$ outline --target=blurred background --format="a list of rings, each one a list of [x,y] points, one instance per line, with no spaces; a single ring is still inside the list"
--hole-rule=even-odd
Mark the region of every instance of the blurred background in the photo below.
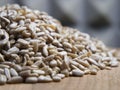
[[[25,5],[32,9],[37,9],[41,11],[44,11],[61,21],[64,26],[68,26],[76,28],[83,32],[89,33],[92,37],[95,37],[101,40],[107,45],[111,47],[120,47],[120,10],[120,0],[0,0],[0,6],[2,6],[9,3],[9,4],[16,3],[20,4],[21,5]]]

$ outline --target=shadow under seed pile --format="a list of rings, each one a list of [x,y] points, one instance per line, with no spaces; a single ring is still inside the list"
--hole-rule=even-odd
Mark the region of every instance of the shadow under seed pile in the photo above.
[[[20,83],[24,82],[29,83],[44,82],[59,81],[65,77],[72,76],[82,76],[86,74],[97,74],[97,71],[101,69],[111,69],[111,67],[115,67],[118,66],[118,59],[114,57],[115,51],[116,50],[108,50],[104,44],[100,41],[90,37],[88,34],[80,32],[78,30],[62,26],[59,21],[53,18],[44,12],[41,12],[37,10],[32,10],[28,8],[25,6],[20,6],[16,4],[12,4],[14,5],[9,5],[1,7],[0,8],[0,84],[11,83]]]

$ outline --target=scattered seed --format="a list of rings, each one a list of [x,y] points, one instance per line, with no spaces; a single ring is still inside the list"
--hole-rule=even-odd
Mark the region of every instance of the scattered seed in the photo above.
[[[10,70],[11,75],[14,76],[18,76],[18,74],[16,70],[12,68]]]

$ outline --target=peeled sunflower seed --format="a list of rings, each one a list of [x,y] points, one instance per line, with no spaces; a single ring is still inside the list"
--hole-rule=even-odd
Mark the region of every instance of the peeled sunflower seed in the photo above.
[[[111,67],[116,67],[120,64],[116,61],[111,61],[110,64]]]
[[[17,24],[18,23],[14,22],[8,26],[13,29],[16,28],[17,28]]]
[[[45,73],[45,71],[41,70],[32,70],[32,72],[37,73],[40,75],[44,75]]]
[[[38,82],[49,82],[53,81],[51,77],[49,76],[42,76],[42,75],[38,77]]]
[[[4,74],[4,69],[0,68],[0,74]]]
[[[78,69],[74,69],[73,71],[72,69],[72,75],[75,76],[83,76],[84,74],[84,72]]]
[[[2,54],[0,52],[0,62],[6,61],[5,60]]]
[[[14,54],[19,52],[19,48],[15,47],[10,48],[7,52],[9,54]]]
[[[10,66],[2,64],[0,64],[0,68],[9,68]]]
[[[19,43],[28,47],[29,46],[29,42],[25,40],[20,38],[20,39],[17,40],[18,43],[19,41]]]
[[[43,48],[43,54],[46,56],[48,56],[48,49],[47,51],[48,46],[46,44]]]
[[[22,67],[20,65],[14,64],[13,63],[13,67],[17,72],[18,70],[18,72],[22,70]]]
[[[18,76],[18,74],[16,70],[12,68],[10,70],[11,75],[14,76]]]
[[[22,83],[23,82],[23,78],[20,76],[15,76],[13,77],[6,82],[8,83]]]
[[[64,74],[58,74],[56,75],[62,78],[62,79],[66,77],[65,76]]]
[[[97,69],[94,68],[90,70],[90,72],[92,75],[96,75],[97,73]]]
[[[3,29],[0,29],[0,46],[3,45],[7,44],[8,40],[9,40],[9,36],[7,32]]]
[[[4,69],[5,76],[6,74],[7,79],[11,79],[11,77],[10,70],[7,68]]]
[[[52,60],[51,62],[50,60],[50,66],[53,67],[57,66],[57,61],[56,60]]]
[[[38,78],[36,77],[27,77],[25,81],[27,83],[36,83],[38,80]]]
[[[26,77],[30,75],[31,71],[32,70],[23,70],[25,71],[20,71],[19,75],[23,77]]]
[[[1,74],[0,75],[0,84],[5,84],[7,80],[6,76]]]
[[[61,81],[61,77],[57,75],[56,75],[52,77],[53,81],[57,82]]]

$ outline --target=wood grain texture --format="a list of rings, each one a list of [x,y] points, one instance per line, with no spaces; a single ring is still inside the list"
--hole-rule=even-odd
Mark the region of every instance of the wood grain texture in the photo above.
[[[111,70],[103,70],[99,71],[97,75],[86,75],[82,77],[69,77],[64,79],[60,82],[43,83],[31,84],[8,84],[1,86],[0,85],[0,90],[120,90],[120,67],[116,67],[118,68],[114,68]]]

